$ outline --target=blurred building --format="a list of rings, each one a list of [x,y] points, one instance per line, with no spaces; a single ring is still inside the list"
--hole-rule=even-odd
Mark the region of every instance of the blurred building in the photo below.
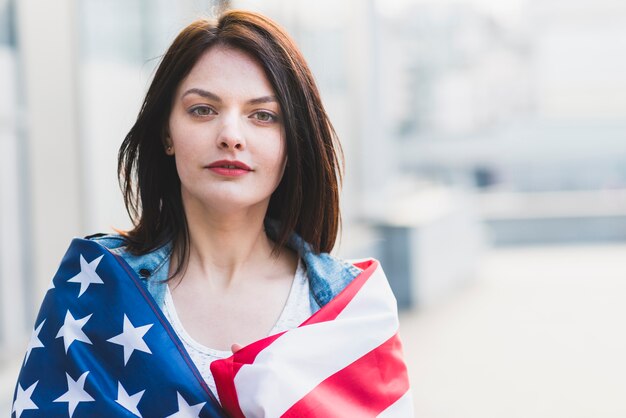
[[[626,8],[615,0],[566,2],[554,1],[526,1],[516,21],[505,20],[472,2],[458,4],[417,1],[399,13],[385,16],[382,33],[387,49],[383,61],[391,64],[385,66],[385,121],[391,124],[387,129],[414,149],[400,153],[406,157],[405,170],[428,171],[429,166],[463,170],[473,176],[486,172],[488,164],[499,175],[492,177],[491,182],[503,183],[507,188],[524,191],[611,188],[624,186],[623,158],[626,147],[621,139],[626,121],[626,82],[623,38]],[[580,170],[581,165],[593,170]]]
[[[16,315],[24,318],[28,292],[32,290],[31,284],[24,278],[31,272],[28,263],[24,262],[23,255],[27,248],[27,244],[23,237],[23,233],[28,230],[27,219],[23,211],[28,204],[28,197],[22,192],[27,182],[27,171],[24,163],[26,151],[23,135],[25,128],[23,91],[20,87],[19,57],[17,52],[16,31],[14,16],[14,2],[2,1],[0,5],[0,145],[2,151],[0,155],[0,365],[14,354],[3,348],[16,345],[23,347],[24,322],[15,320]],[[27,316],[27,320],[32,320],[32,316]]]
[[[388,45],[384,81],[387,131],[393,133],[398,145],[398,159],[402,161],[402,172],[448,184],[476,188],[480,195],[482,217],[490,226],[495,242],[504,244],[525,243],[624,240],[626,236],[626,208],[623,197],[626,186],[626,84],[624,50],[626,10],[622,2],[608,0],[600,2],[551,0],[508,3],[519,7],[515,20],[494,12],[489,2],[469,1],[464,3],[417,1],[385,17],[383,28],[384,44]]]

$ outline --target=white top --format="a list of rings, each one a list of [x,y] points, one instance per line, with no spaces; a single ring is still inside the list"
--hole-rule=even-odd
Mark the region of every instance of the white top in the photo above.
[[[178,317],[169,287],[166,286],[163,310],[164,314],[183,343],[185,348],[204,379],[214,394],[218,397],[215,382],[210,370],[210,364],[215,360],[226,358],[232,355],[231,351],[218,350],[207,347],[194,340],[186,331]],[[277,321],[268,335],[273,335],[298,326],[312,315],[309,296],[310,292],[308,279],[305,267],[300,259],[297,268],[287,300]]]

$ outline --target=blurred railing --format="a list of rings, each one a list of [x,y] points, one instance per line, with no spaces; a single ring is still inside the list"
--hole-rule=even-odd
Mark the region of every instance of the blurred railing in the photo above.
[[[605,190],[521,193],[495,192],[483,193],[478,196],[481,215],[488,227],[492,241],[496,245],[535,244],[587,242],[607,242],[626,241],[626,188]]]

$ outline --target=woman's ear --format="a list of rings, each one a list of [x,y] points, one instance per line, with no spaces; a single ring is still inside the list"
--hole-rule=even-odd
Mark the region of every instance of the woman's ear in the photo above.
[[[175,155],[174,154],[173,142],[169,134],[169,132],[166,132],[164,136],[164,143],[165,151],[166,155],[171,156]]]
[[[174,150],[170,137],[166,138],[165,151],[165,153],[169,156],[173,156],[174,154]]]

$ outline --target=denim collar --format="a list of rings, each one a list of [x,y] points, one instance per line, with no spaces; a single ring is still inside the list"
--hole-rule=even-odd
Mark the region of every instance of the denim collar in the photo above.
[[[326,304],[345,288],[361,271],[356,267],[348,262],[335,257],[327,253],[315,253],[309,243],[305,242],[298,234],[293,233],[287,243],[287,247],[297,252],[305,264],[311,292],[311,308],[313,313]],[[98,235],[87,237],[106,247],[112,252],[122,257],[143,281],[159,306],[163,305],[167,277],[168,277],[170,257],[173,246],[169,243],[149,253],[138,256],[127,253],[125,245],[125,239],[119,235]],[[273,240],[277,236],[278,224],[273,221],[267,221],[265,225],[268,236]]]

